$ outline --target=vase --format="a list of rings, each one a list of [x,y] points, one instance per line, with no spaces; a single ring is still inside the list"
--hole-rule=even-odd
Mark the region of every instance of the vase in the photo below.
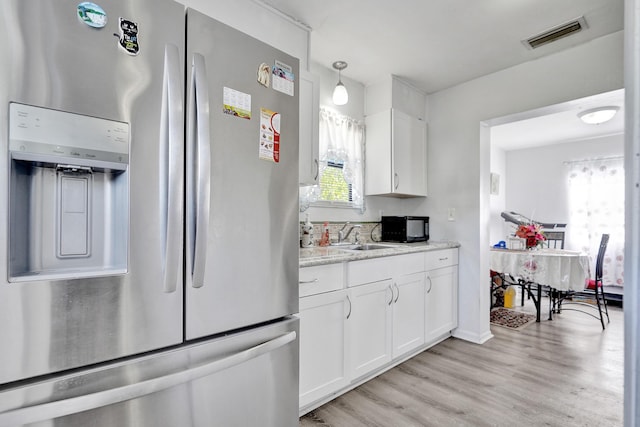
[[[533,248],[537,246],[537,241],[534,235],[526,238],[526,248],[529,249]]]

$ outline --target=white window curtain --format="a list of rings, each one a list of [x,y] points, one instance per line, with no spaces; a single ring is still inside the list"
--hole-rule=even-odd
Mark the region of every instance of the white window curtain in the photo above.
[[[603,285],[608,286],[623,286],[624,282],[624,191],[625,191],[623,158],[617,157],[566,163],[569,167],[569,198],[570,218],[567,233],[567,247],[588,253],[591,259],[592,277],[595,272],[595,262],[602,234],[610,234],[603,267]]]
[[[364,187],[364,124],[354,119],[324,108],[320,109],[319,129],[320,175],[326,170],[329,161],[343,164],[342,170],[345,181],[351,185],[352,201],[348,205],[363,212],[365,208],[363,191]]]

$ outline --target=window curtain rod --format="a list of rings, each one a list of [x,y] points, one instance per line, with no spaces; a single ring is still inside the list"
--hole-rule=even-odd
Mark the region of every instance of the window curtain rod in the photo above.
[[[599,157],[583,159],[579,160],[567,161],[563,161],[564,166],[565,165],[570,165],[584,163],[599,161],[617,160],[621,160],[624,159],[624,156],[611,156],[607,157]]]

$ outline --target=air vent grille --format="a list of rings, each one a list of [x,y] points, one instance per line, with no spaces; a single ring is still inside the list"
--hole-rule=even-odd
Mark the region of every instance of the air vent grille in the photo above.
[[[552,42],[578,32],[588,27],[583,16],[536,35],[525,40],[522,41],[527,47],[533,49]]]

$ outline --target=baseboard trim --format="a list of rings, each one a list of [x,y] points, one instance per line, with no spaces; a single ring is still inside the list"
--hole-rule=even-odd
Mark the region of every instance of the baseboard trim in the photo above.
[[[453,331],[452,336],[456,338],[471,342],[477,344],[483,344],[494,337],[490,330],[486,331],[481,334],[474,333],[469,331],[462,330],[458,328]]]

